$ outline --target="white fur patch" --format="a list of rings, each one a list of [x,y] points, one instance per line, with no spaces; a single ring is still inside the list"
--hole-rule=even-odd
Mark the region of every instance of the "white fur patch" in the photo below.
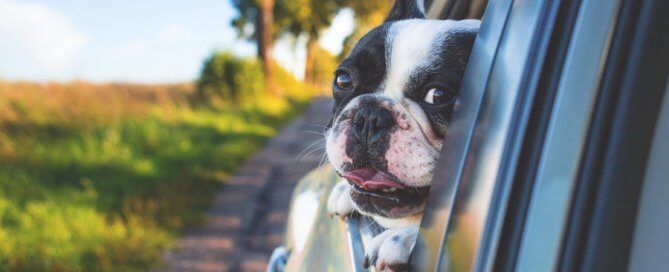
[[[432,49],[435,40],[442,38],[440,34],[450,29],[451,24],[447,21],[436,21],[416,19],[414,20],[405,20],[394,23],[390,26],[386,40],[386,66],[388,70],[385,81],[382,88],[381,93],[398,101],[403,97],[403,91],[411,73],[429,62]]]
[[[422,213],[419,213],[408,216],[399,218],[388,218],[376,215],[370,214],[365,214],[372,217],[377,223],[385,228],[400,228],[405,227],[418,226],[422,217]]]
[[[374,237],[370,243],[366,248],[367,249],[365,258],[369,260],[370,264],[376,267],[376,269],[381,270],[388,265],[399,264],[407,264],[409,260],[411,252],[415,244],[415,243],[419,229],[417,225],[410,227],[389,229]]]
[[[404,96],[403,92],[412,72],[425,67],[434,60],[436,56],[434,51],[437,44],[442,44],[438,41],[448,38],[449,31],[456,29],[471,30],[478,28],[478,20],[464,20],[460,21],[448,20],[434,20],[413,19],[409,20],[404,20],[394,23],[390,26],[386,40],[386,66],[388,70],[382,89],[378,91],[388,97],[399,100]]]
[[[326,153],[330,162],[336,169],[336,170],[341,171],[340,166],[346,163],[352,163],[352,159],[346,154],[346,143],[347,139],[345,136],[351,128],[347,119],[346,124],[337,123],[340,127],[341,131],[337,134],[334,133],[333,130],[328,130],[326,133]]]
[[[389,147],[385,154],[387,165],[387,171],[394,175],[407,185],[414,187],[421,187],[430,185],[434,167],[436,166],[443,140],[435,135],[430,125],[427,117],[417,104],[408,99],[402,99],[402,102],[394,104],[392,108],[392,112],[397,112],[399,116],[397,123],[406,122],[404,126],[390,134],[390,138]]]
[[[331,192],[328,198],[327,202],[327,206],[328,214],[333,215],[342,216],[347,216],[353,212],[354,210],[353,202],[350,197],[350,185],[345,181],[339,181],[334,187]]]

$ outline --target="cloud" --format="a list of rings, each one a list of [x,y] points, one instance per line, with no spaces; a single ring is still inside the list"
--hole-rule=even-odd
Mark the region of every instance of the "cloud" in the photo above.
[[[8,54],[7,58],[22,60],[35,66],[36,70],[41,70],[47,73],[66,73],[71,66],[76,53],[86,43],[86,37],[71,26],[69,19],[64,15],[41,4],[10,0],[0,0],[0,49],[0,58],[4,58]]]

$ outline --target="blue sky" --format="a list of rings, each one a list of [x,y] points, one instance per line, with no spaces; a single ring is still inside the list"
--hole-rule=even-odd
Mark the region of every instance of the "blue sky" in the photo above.
[[[237,15],[228,0],[195,0],[191,1],[157,0],[126,0],[104,1],[78,0],[0,0],[0,80],[65,81],[80,79],[97,82],[119,81],[128,82],[179,82],[195,79],[201,67],[202,60],[214,50],[229,50],[241,55],[254,55],[256,45],[238,39],[235,31],[230,25],[230,21]],[[304,52],[302,39],[296,40],[285,38],[276,43],[275,57],[288,68],[299,74],[303,67]],[[327,30],[321,38],[321,45],[333,53],[341,51],[341,41],[353,28],[352,12],[346,11],[338,15],[332,28]]]

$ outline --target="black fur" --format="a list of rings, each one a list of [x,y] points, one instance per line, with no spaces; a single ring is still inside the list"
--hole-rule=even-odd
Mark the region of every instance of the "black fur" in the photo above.
[[[419,9],[417,1],[423,1],[421,0],[399,0],[395,2],[395,3],[384,22],[389,22],[408,19],[424,19],[425,17],[424,13]]]

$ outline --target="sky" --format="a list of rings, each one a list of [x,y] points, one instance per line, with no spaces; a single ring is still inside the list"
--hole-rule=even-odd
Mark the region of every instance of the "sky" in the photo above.
[[[254,44],[239,39],[229,22],[238,15],[228,0],[199,0],[187,1],[165,0],[125,0],[103,1],[79,0],[0,0],[0,80],[57,81],[85,80],[96,82],[125,82],[164,83],[190,81],[196,78],[201,68],[202,61],[215,50],[227,50],[242,56],[253,56],[256,50]],[[274,56],[281,64],[298,75],[303,71],[305,36],[297,39],[284,37],[275,44]],[[353,30],[353,13],[345,9],[336,16],[332,27],[323,33],[319,42],[325,49],[335,54],[341,51],[342,40]]]

